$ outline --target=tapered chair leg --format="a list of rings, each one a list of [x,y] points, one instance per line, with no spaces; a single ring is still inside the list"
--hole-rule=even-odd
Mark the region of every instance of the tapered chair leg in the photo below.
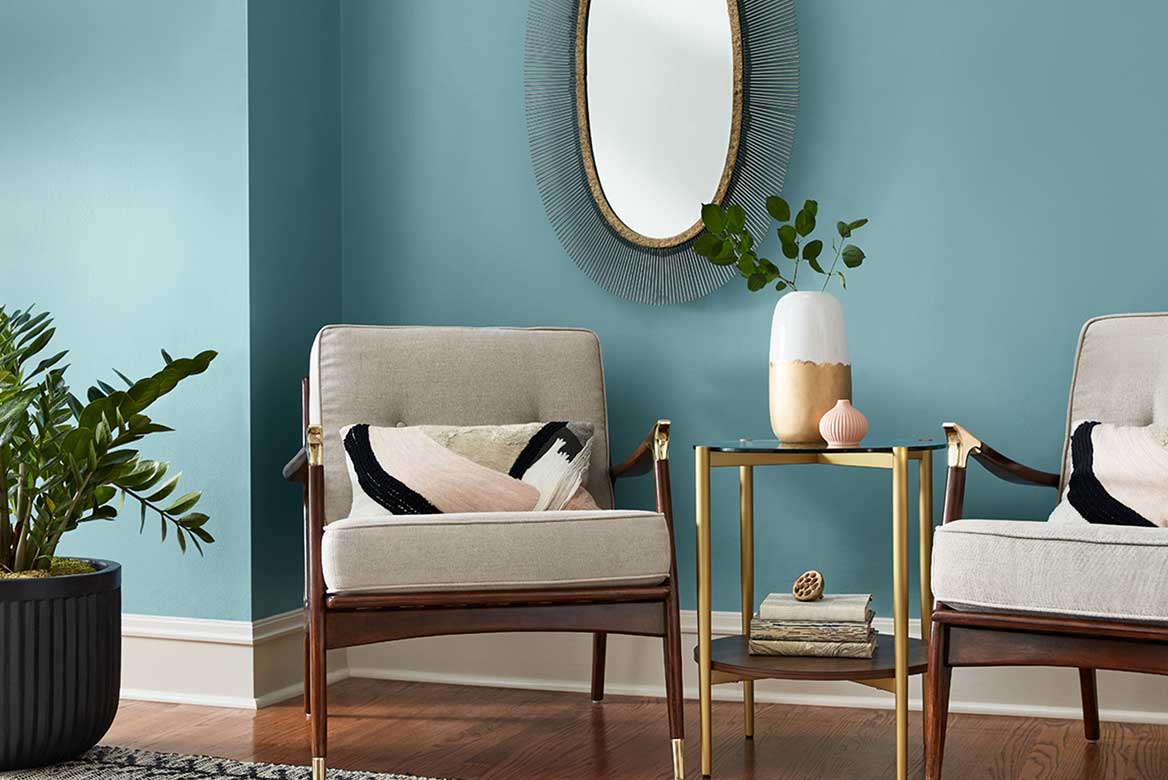
[[[327,657],[322,619],[314,622],[310,630],[309,677],[309,684],[311,691],[311,711],[309,717],[312,762],[312,780],[325,780],[326,774],[327,739]]]
[[[929,673],[930,683],[928,694],[929,698],[926,719],[925,780],[940,780],[944,753],[948,714],[952,667],[948,665],[947,649],[949,633],[949,627],[942,624],[934,624],[930,646]]]
[[[593,637],[591,692],[591,699],[594,703],[601,702],[604,697],[606,657],[606,646],[607,634],[603,632],[594,632]]]
[[[665,612],[666,633],[664,637],[664,651],[666,694],[668,711],[668,721],[672,752],[674,776],[675,780],[684,780],[684,693],[683,689],[679,613],[675,597],[666,601],[664,606]]]
[[[1085,738],[1090,741],[1097,741],[1100,737],[1100,728],[1098,706],[1096,674],[1094,669],[1080,667],[1079,671],[1083,714]]]
[[[310,644],[309,635],[306,629],[304,633],[303,644],[303,700],[305,716],[310,718],[311,712],[310,657]]]

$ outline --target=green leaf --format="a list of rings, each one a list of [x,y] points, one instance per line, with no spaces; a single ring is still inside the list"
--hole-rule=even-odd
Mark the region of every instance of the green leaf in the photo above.
[[[165,349],[161,349],[161,355],[163,358],[165,363],[168,365],[172,363],[173,359],[168,353]]]
[[[145,525],[147,507],[145,503],[140,503],[140,527],[139,532],[142,533],[144,529],[144,523]]]
[[[716,256],[721,249],[722,245],[722,240],[709,232],[705,232],[698,236],[693,245],[696,253],[703,257],[710,258]]]
[[[181,525],[189,530],[200,527],[206,523],[209,519],[208,515],[198,512],[192,512],[183,516],[180,521]]]
[[[186,552],[186,542],[185,535],[181,527],[176,529],[176,534],[177,534],[180,550],[184,555]]]
[[[795,228],[790,225],[783,225],[778,229],[777,234],[782,243],[795,243],[797,240],[797,234]]]
[[[849,268],[855,268],[861,265],[865,257],[864,252],[854,245],[848,244],[842,251],[841,256],[845,264]]]
[[[842,271],[838,271],[836,272],[840,278],[841,284],[844,290],[848,289],[847,288],[846,277]]]
[[[782,291],[788,286],[786,282],[780,280],[776,283],[775,288],[776,291]]]
[[[837,223],[837,231],[841,238],[846,238],[850,237],[851,231],[848,225],[841,221]]]
[[[826,273],[819,263],[817,259],[808,259],[808,263],[812,269],[818,273],[822,274]]]
[[[733,204],[726,209],[726,225],[728,230],[734,233],[737,233],[744,229],[746,217],[745,211],[741,205]]]
[[[790,218],[790,208],[788,203],[781,197],[772,195],[767,198],[765,204],[767,210],[771,217],[777,221],[782,222],[787,222]]]
[[[786,257],[793,260],[797,258],[799,253],[799,249],[797,244],[793,242],[783,242],[781,248],[784,255]]]
[[[155,503],[159,502],[171,495],[176,488],[181,477],[181,472],[168,480],[153,493],[146,498],[147,502]]]
[[[754,246],[754,240],[752,235],[748,232],[743,232],[739,247],[739,252],[748,252],[752,250]]]
[[[813,200],[806,200],[803,209],[808,212],[813,216],[817,216],[817,210],[818,206],[817,201]]]
[[[703,204],[701,211],[701,215],[702,221],[706,229],[715,233],[720,233],[724,231],[726,227],[726,216],[724,211],[720,205],[716,204]]]
[[[200,491],[194,491],[184,495],[163,510],[166,513],[172,515],[179,515],[188,511],[194,507],[200,499],[201,495]]]
[[[822,252],[823,242],[816,238],[804,246],[802,254],[803,258],[808,261],[817,259]]]
[[[729,240],[724,240],[721,248],[716,256],[709,259],[714,263],[720,265],[729,265],[735,262],[737,257],[734,251],[733,245]]]
[[[796,216],[795,221],[795,228],[799,235],[805,237],[814,231],[815,227],[815,215],[805,209],[801,209]]]
[[[848,226],[849,232],[856,230],[863,226],[867,224],[869,220],[865,218],[862,218],[849,223]]]
[[[749,254],[745,254],[738,261],[737,266],[741,274],[747,278],[755,272],[756,263],[755,262],[755,258]]]
[[[763,288],[767,283],[766,277],[760,273],[755,273],[750,276],[747,281],[747,286],[750,291],[757,291]]]

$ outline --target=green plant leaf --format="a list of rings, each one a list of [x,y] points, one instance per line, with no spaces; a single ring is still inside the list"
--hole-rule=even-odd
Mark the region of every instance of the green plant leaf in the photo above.
[[[728,240],[723,240],[721,248],[716,256],[710,259],[711,262],[720,265],[728,265],[732,264],[736,261],[737,257],[734,251],[733,244]]]
[[[737,233],[743,230],[745,226],[746,215],[743,207],[737,204],[732,204],[726,210],[726,224],[727,228],[730,232]]]
[[[845,222],[839,221],[837,224],[837,231],[841,238],[846,238],[850,237],[851,230]]]
[[[201,495],[200,491],[194,491],[184,495],[163,510],[166,514],[175,515],[180,515],[188,511],[194,507],[200,499]]]
[[[781,280],[776,283],[775,288],[776,291],[782,291],[788,286],[786,282]]]
[[[167,481],[154,492],[146,497],[147,502],[156,503],[161,501],[169,496],[173,493],[177,486],[181,477],[181,472],[180,472]]]
[[[716,256],[721,249],[722,245],[722,240],[709,232],[705,232],[698,236],[693,245],[696,253],[703,257],[710,258]]]
[[[807,243],[804,247],[802,252],[802,256],[804,259],[809,261],[817,259],[821,254],[823,246],[823,241],[816,239]]]
[[[847,288],[846,277],[842,271],[838,271],[836,272],[840,278],[841,284],[844,290],[848,289]]]
[[[817,216],[818,203],[814,200],[806,200],[803,209],[808,212],[813,216]]]
[[[752,235],[748,232],[744,231],[738,248],[740,252],[748,252],[752,250],[754,246],[754,240]]]
[[[799,235],[805,237],[814,231],[815,227],[815,215],[805,209],[801,209],[796,216],[794,224],[795,228]]]
[[[782,251],[785,257],[793,260],[797,258],[799,253],[799,248],[796,242],[783,242],[781,246]]]
[[[716,204],[703,204],[701,211],[701,215],[702,221],[706,229],[715,233],[722,233],[726,228],[726,216],[724,211],[720,205]]]
[[[742,256],[738,261],[737,266],[741,274],[745,277],[749,278],[755,271],[756,266],[755,261],[752,255],[747,254]]]
[[[849,232],[856,230],[863,226],[867,224],[869,220],[865,218],[862,218],[848,223]]]
[[[864,252],[854,245],[848,243],[842,251],[841,256],[845,264],[849,268],[855,268],[861,265],[865,257]]]
[[[760,273],[755,273],[750,276],[747,281],[747,286],[750,291],[757,291],[763,288],[767,283],[766,277]]]
[[[783,198],[773,195],[767,198],[765,202],[766,209],[772,218],[780,222],[787,222],[790,218],[790,208],[788,203]]]
[[[812,269],[818,273],[822,274],[826,273],[819,263],[817,259],[808,259],[808,263]]]

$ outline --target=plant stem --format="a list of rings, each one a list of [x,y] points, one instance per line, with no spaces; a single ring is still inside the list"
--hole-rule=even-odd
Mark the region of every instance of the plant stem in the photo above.
[[[843,245],[842,238],[837,248],[836,242],[833,239],[833,248],[836,248],[836,254],[823,286],[820,292],[824,292],[832,277],[835,272],[835,269],[842,252]]]
[[[0,566],[7,570],[11,570],[12,537],[12,529],[10,521],[10,511],[8,491],[7,468],[6,460],[4,456],[4,449],[0,446]]]

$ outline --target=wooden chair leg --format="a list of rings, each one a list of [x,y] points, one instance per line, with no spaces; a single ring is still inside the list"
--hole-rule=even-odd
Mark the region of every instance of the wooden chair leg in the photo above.
[[[925,780],[940,780],[941,776],[947,726],[952,667],[947,663],[947,650],[949,627],[942,624],[934,624],[930,647],[929,672],[930,684],[928,693],[929,699],[927,709],[925,763]]]
[[[312,760],[312,780],[325,780],[326,774],[327,742],[327,655],[323,625],[323,615],[319,620],[313,621],[310,629],[309,656],[309,683],[311,690],[310,737]]]
[[[1080,667],[1079,672],[1083,713],[1085,738],[1090,741],[1097,741],[1100,737],[1100,725],[1099,721],[1096,674],[1094,669]]]
[[[303,698],[304,710],[306,718],[311,716],[310,653],[310,643],[308,631],[305,629],[303,641]]]
[[[664,637],[664,652],[665,674],[668,721],[673,759],[674,780],[684,780],[684,698],[679,613],[675,597],[666,601],[664,606],[665,612],[666,633]]]
[[[604,697],[607,634],[602,632],[594,632],[593,637],[591,692],[591,698],[594,703],[601,702]]]

